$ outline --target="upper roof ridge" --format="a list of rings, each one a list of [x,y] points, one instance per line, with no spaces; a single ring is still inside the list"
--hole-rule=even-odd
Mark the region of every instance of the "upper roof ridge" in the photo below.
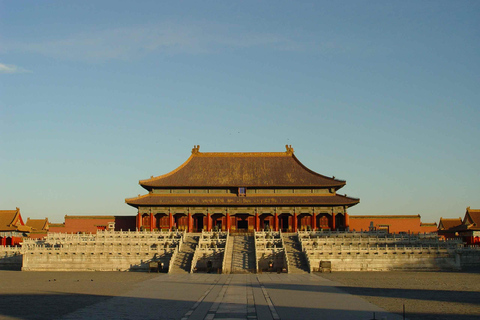
[[[272,157],[291,156],[291,154],[287,154],[286,152],[197,152],[192,154],[193,156],[206,157]]]
[[[199,152],[200,145],[194,145],[194,147],[192,149],[192,154],[200,153]]]
[[[192,149],[192,155],[194,156],[213,157],[211,156],[220,157],[243,157],[266,156],[276,157],[280,156],[293,156],[294,150],[291,145],[286,145],[286,152],[199,152],[200,145],[195,145]]]

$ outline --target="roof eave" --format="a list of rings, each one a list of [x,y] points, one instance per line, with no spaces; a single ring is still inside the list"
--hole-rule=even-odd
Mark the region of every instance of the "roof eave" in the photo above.
[[[272,206],[272,204],[252,203],[248,204],[234,203],[236,204],[220,203],[212,203],[207,205],[199,204],[187,204],[189,205],[174,203],[146,203],[142,203],[142,199],[152,196],[150,193],[145,195],[133,198],[129,198],[125,199],[125,203],[131,206],[136,208],[144,206],[209,206],[213,207],[220,206],[246,206]],[[342,198],[348,201],[341,201],[329,203],[321,204],[323,203],[314,204],[310,204],[306,206],[321,206],[325,205],[330,206],[338,206],[351,207],[360,203],[360,199],[351,197],[348,197],[344,195],[336,195],[336,197]],[[301,202],[296,202],[292,203],[289,203],[288,206],[305,206],[305,203]],[[281,205],[281,203],[277,203],[275,206]]]

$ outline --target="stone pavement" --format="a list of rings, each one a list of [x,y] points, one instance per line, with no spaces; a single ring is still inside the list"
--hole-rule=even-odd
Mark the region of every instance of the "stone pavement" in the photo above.
[[[63,317],[62,319],[177,319],[187,320],[240,319],[285,319],[300,319],[304,320],[315,319],[373,319],[375,314],[375,319],[401,320],[402,316],[388,313],[358,297],[346,293],[335,287],[335,283],[315,274],[265,274],[240,274],[228,275],[206,274],[184,274],[180,275],[162,274],[155,278],[140,283],[130,291],[122,295],[75,311]]]

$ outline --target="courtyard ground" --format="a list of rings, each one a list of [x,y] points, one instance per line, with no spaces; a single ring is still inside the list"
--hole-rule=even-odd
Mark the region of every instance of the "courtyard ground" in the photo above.
[[[199,274],[176,275],[133,272],[34,272],[0,271],[0,319],[32,320],[61,319],[181,319],[187,320],[232,318],[241,319],[337,319],[372,319],[375,312],[376,319],[401,320],[402,307],[405,302],[407,317],[412,320],[421,319],[478,319],[480,315],[480,273],[436,272],[342,272],[327,274],[300,275],[286,274],[265,274],[233,275]]]
[[[323,273],[318,275],[338,283],[340,288],[345,291],[363,298],[372,303],[384,309],[394,313],[402,314],[405,303],[406,317],[411,320],[467,320],[480,318],[480,270],[471,270],[467,272],[345,272]]]

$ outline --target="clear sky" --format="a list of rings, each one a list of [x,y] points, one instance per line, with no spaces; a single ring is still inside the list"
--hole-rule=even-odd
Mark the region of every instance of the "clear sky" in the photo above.
[[[63,222],[64,215],[83,214],[135,215],[137,211],[124,203],[123,199],[147,192],[137,184],[139,180],[166,173],[181,165],[189,156],[193,146],[199,144],[204,152],[285,151],[285,144],[292,145],[299,160],[316,172],[346,180],[348,185],[339,191],[360,199],[360,204],[348,210],[352,214],[421,214],[423,222],[438,222],[440,217],[463,217],[466,207],[480,208],[480,1],[472,1],[49,1],[20,1],[0,1],[0,209],[20,208],[24,218],[48,218],[54,222]]]

